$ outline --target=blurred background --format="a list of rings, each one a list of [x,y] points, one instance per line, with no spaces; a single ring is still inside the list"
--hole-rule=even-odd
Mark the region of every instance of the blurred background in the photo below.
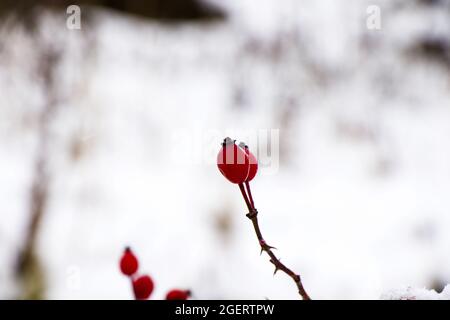
[[[225,180],[217,170],[214,158],[223,137],[234,133],[233,139],[244,140],[262,130],[279,129],[276,172],[258,175],[251,184],[263,232],[283,262],[302,275],[304,285],[313,299],[377,299],[387,292],[408,286],[441,291],[450,278],[450,0],[259,0],[154,0],[146,1],[100,0],[96,1],[1,1],[0,11],[0,299],[132,299],[129,282],[119,271],[118,261],[126,244],[132,247],[141,260],[141,271],[151,274],[157,286],[152,298],[161,299],[171,287],[191,288],[195,299],[298,299],[295,286],[283,273],[272,277],[273,269],[266,256],[262,256],[238,188]],[[68,28],[68,5],[77,4],[81,10],[81,28]],[[380,18],[373,29],[372,19]]]

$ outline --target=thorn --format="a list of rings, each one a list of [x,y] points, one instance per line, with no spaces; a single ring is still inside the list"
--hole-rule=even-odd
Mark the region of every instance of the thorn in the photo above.
[[[273,274],[274,277],[275,275],[280,269],[277,267],[276,266]]]
[[[275,250],[278,248],[269,245],[264,241],[266,240],[260,240],[260,244],[262,248],[262,250],[271,249],[275,249]]]

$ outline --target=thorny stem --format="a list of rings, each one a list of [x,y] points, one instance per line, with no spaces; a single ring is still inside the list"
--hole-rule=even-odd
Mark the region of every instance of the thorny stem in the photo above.
[[[239,185],[239,187],[241,192],[244,199],[249,210],[250,211],[251,211],[253,207],[249,201],[249,200],[245,191],[244,186],[241,182]]]
[[[246,180],[245,185],[246,189],[248,194],[251,205],[252,208],[255,209],[254,203],[250,187],[248,180],[247,182]]]
[[[246,186],[251,200],[249,201],[245,192],[243,185],[239,184],[240,189],[249,210],[249,212],[246,216],[251,220],[257,237],[261,248],[261,254],[264,250],[270,257],[270,261],[275,267],[274,275],[279,270],[283,272],[293,279],[298,289],[298,291],[303,300],[311,300],[311,299],[304,288],[299,274],[297,274],[283,264],[276,256],[273,252],[274,247],[270,247],[264,239],[259,225],[257,216],[258,212],[255,208],[251,196],[250,187],[247,181]]]

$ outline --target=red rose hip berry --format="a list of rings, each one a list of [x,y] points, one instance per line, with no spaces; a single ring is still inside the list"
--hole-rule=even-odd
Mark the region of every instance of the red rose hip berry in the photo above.
[[[136,300],[144,300],[148,299],[152,292],[153,292],[154,286],[153,280],[152,280],[149,276],[145,275],[137,278],[133,280],[133,288]]]
[[[138,260],[129,247],[126,247],[122,257],[120,261],[120,268],[123,274],[129,276],[135,274],[138,268]]]
[[[254,154],[250,151],[248,146],[244,143],[240,143],[239,146],[244,150],[248,157],[249,161],[249,173],[247,177],[246,182],[250,182],[256,176],[258,169],[258,163],[256,158]]]
[[[170,291],[169,291],[166,296],[166,300],[186,300],[190,297],[191,293],[190,290],[186,290],[174,289]]]
[[[220,171],[226,179],[227,178],[231,183],[240,184],[246,181],[249,174],[250,167],[249,163],[249,159],[245,151],[241,148],[236,145],[234,139],[226,138],[222,144],[222,147],[219,152],[217,158],[217,165]]]

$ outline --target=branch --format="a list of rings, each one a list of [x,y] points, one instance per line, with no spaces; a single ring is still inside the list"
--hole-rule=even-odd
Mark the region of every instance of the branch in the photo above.
[[[60,51],[52,48],[51,44],[44,42],[41,37],[36,37],[35,41],[39,42],[39,64],[38,74],[43,83],[43,90],[46,94],[46,102],[38,116],[37,122],[38,126],[38,145],[30,193],[29,219],[23,246],[18,255],[15,272],[21,286],[21,298],[28,299],[42,299],[45,291],[45,285],[44,271],[35,247],[37,243],[40,230],[40,226],[47,211],[47,203],[49,195],[50,180],[49,171],[49,147],[51,143],[51,124],[57,110],[58,103],[57,80],[55,77],[55,70],[58,64],[61,55]]]
[[[311,300],[311,299],[304,288],[299,274],[297,274],[283,264],[275,255],[272,250],[274,248],[267,244],[263,237],[262,233],[260,229],[257,216],[258,212],[252,205],[253,201],[249,201],[245,192],[244,187],[241,183],[239,186],[242,194],[249,210],[249,212],[246,216],[251,220],[257,237],[261,248],[261,253],[264,251],[270,256],[270,261],[275,267],[274,276],[277,271],[281,271],[288,275],[295,283],[298,289],[298,293],[299,293],[303,300]],[[249,185],[247,185],[247,189],[249,192]]]
[[[297,286],[300,296],[305,300],[311,300],[311,299],[305,290],[302,283],[300,275],[297,274],[283,264],[275,255],[272,250],[274,248],[268,245],[264,239],[260,230],[258,222],[257,213],[258,213],[256,209],[254,209],[246,215],[252,222],[253,226],[261,248],[261,252],[264,251],[270,256],[270,261],[275,267],[274,275],[279,270],[285,273],[290,277],[291,277]]]

